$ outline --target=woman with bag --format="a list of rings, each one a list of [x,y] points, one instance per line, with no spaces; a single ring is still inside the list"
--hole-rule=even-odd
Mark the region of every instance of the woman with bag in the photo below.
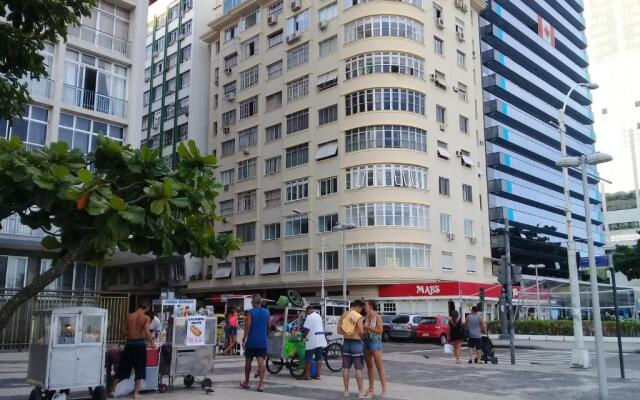
[[[460,316],[457,310],[453,310],[450,317],[449,322],[450,340],[453,345],[453,353],[455,357],[457,365],[461,363],[460,357],[461,349],[463,342],[465,338],[464,329]]]

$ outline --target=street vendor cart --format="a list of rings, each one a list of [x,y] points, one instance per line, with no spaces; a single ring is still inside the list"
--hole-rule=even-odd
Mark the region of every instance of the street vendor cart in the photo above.
[[[102,400],[106,398],[104,366],[105,346],[107,330],[107,309],[92,307],[67,307],[35,311],[33,314],[27,377],[27,381],[35,386],[30,395],[30,400],[49,400],[57,393],[61,393],[55,398],[66,397],[72,391],[89,389],[92,400]]]
[[[304,371],[305,357],[305,341],[301,333],[302,323],[301,318],[305,308],[289,306],[269,306],[272,321],[268,341],[268,356],[266,360],[266,367],[269,372],[273,374],[279,373],[284,367],[288,368],[292,376],[297,377],[301,377]]]

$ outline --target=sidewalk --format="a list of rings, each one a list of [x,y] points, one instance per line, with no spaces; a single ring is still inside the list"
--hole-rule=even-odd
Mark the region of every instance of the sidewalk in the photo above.
[[[572,350],[574,346],[574,341],[548,340],[536,340],[516,339],[514,342],[516,348],[523,349],[548,350]],[[623,341],[622,345],[624,353],[636,353],[640,354],[640,343],[628,342]],[[618,353],[618,346],[617,342],[606,341],[604,344],[605,353]],[[510,344],[508,339],[492,339],[495,347],[500,348],[508,348]],[[595,343],[592,339],[584,342],[586,350],[595,350]]]

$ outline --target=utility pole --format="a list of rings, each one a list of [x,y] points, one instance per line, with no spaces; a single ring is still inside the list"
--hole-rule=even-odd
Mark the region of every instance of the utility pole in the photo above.
[[[610,271],[611,277],[612,290],[614,306],[616,331],[618,346],[618,350],[620,370],[621,379],[625,379],[625,374],[623,354],[622,346],[621,335],[617,297],[617,288],[616,284],[615,271],[613,263],[613,254],[609,254],[608,257],[609,265],[608,267]]]
[[[513,309],[513,305],[512,300],[513,294],[511,256],[510,241],[510,226],[508,218],[504,218],[505,236],[505,253],[506,275],[506,301],[508,324],[508,329],[510,348],[511,365],[515,365],[516,362],[515,357],[514,334]]]

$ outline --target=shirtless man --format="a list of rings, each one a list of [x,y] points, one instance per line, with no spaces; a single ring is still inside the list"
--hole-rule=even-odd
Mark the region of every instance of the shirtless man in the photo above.
[[[344,313],[340,318],[337,329],[339,334],[343,335],[344,339],[342,353],[344,394],[347,398],[349,395],[349,389],[350,371],[352,364],[356,371],[356,379],[360,398],[367,398],[369,393],[364,390],[363,379],[364,353],[364,345],[362,339],[364,331],[362,312],[365,304],[360,300],[356,300],[351,303],[351,308]]]
[[[149,301],[143,300],[136,311],[128,315],[124,331],[124,335],[127,340],[121,358],[116,378],[114,384],[114,389],[120,380],[128,379],[131,374],[131,370],[135,369],[135,382],[134,399],[140,399],[139,392],[142,380],[146,377],[145,373],[146,363],[146,342],[148,342],[152,348],[156,348],[155,342],[149,328],[150,323],[150,319],[146,314],[150,307]]]

